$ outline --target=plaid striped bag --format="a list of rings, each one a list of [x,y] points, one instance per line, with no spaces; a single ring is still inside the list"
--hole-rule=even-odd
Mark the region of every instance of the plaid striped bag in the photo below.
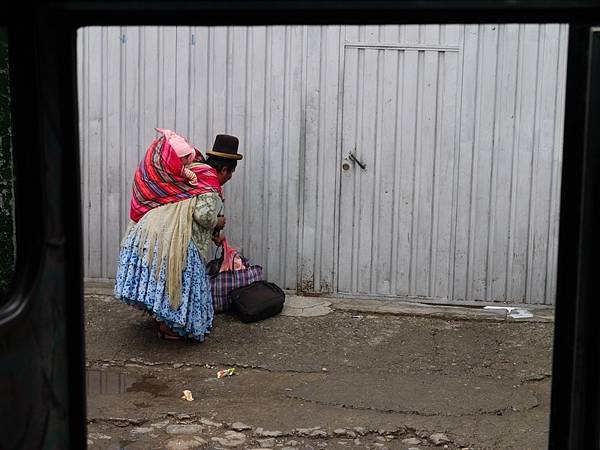
[[[263,270],[261,266],[253,263],[239,254],[245,268],[237,270],[232,270],[219,271],[214,269],[221,267],[223,256],[214,259],[207,264],[207,272],[210,280],[213,302],[214,312],[219,313],[228,311],[230,307],[229,293],[236,288],[247,286],[255,281],[263,280]]]

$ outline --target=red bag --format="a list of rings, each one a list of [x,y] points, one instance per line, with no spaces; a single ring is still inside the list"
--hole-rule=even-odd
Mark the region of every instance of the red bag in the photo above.
[[[223,261],[221,265],[220,272],[232,270],[241,270],[246,268],[242,258],[238,251],[234,248],[229,245],[225,238],[222,243]]]

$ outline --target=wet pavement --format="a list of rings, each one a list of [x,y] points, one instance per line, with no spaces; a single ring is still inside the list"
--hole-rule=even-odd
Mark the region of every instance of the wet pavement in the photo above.
[[[536,311],[533,319],[517,320],[476,309],[419,306],[399,305],[396,311],[390,311],[394,305],[344,300],[289,298],[286,314],[254,324],[244,324],[227,315],[217,315],[214,330],[204,343],[158,340],[156,323],[146,315],[113,299],[107,292],[96,291],[86,294],[86,333],[88,405],[88,444],[90,448],[160,449],[207,448],[352,448],[429,449],[433,448],[540,449],[547,447],[553,318],[548,308]],[[218,370],[235,367],[236,375],[217,379]],[[184,389],[191,391],[194,401],[182,399]]]

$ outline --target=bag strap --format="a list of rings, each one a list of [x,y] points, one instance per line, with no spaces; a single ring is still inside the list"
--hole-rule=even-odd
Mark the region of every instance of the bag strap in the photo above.
[[[213,259],[222,259],[223,257],[223,249],[222,245],[217,245],[215,249],[214,255]],[[217,257],[217,255],[219,251],[220,248],[221,250],[221,256],[219,257]]]

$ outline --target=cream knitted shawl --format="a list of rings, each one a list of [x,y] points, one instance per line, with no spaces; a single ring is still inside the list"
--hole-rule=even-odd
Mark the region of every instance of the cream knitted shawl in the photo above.
[[[153,274],[158,282],[161,276],[163,257],[167,260],[164,268],[166,285],[171,307],[177,310],[181,303],[181,290],[182,274],[186,263],[188,246],[191,239],[193,214],[196,203],[196,196],[188,199],[163,205],[152,209],[145,214],[136,225],[131,223],[125,238],[132,237],[131,242],[137,242],[139,255],[144,255],[144,248],[148,249],[146,256],[148,267],[151,268],[155,257],[156,259],[156,269]],[[129,236],[133,232],[136,236]]]

